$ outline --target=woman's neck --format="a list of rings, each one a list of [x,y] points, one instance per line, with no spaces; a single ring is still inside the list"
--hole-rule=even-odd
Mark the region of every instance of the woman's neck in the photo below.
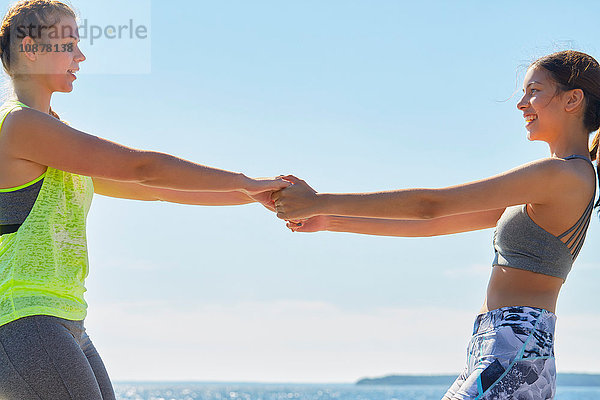
[[[17,99],[28,106],[41,112],[49,114],[51,97],[52,93],[49,91],[41,89],[39,84],[36,84],[35,80],[30,78],[26,80],[13,80],[14,89]]]
[[[553,140],[548,142],[551,157],[558,157],[563,158],[573,154],[577,154],[585,156],[589,156],[588,140],[589,136],[585,129],[580,121],[576,121],[565,127],[562,135]]]

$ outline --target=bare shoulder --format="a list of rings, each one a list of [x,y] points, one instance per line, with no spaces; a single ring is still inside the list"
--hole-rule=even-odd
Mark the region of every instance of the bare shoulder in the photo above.
[[[12,121],[11,114],[18,113],[22,115],[27,115],[28,113],[21,113],[21,111],[29,111],[26,109],[14,109],[6,118],[2,126],[0,134],[0,189],[4,189],[17,187],[32,181],[42,175],[46,171],[47,166],[28,160],[25,160],[14,156],[14,152],[10,142],[14,140],[16,130]]]
[[[589,184],[591,180],[595,185],[596,172],[593,170],[597,168],[591,164],[587,161],[579,158],[575,158],[567,160],[560,160],[563,168],[564,168],[571,174],[573,179],[579,179],[582,183],[585,182]]]
[[[30,145],[34,146],[37,144],[31,142],[39,131],[38,127],[46,127],[50,123],[49,119],[54,118],[33,109],[32,108],[17,108],[8,113],[3,122],[0,137],[0,148],[3,154],[18,159],[17,149],[23,145]]]
[[[14,110],[8,114],[2,126],[2,131],[0,135],[0,147],[7,158],[18,159],[68,172],[86,176],[125,181],[142,181],[144,170],[150,152],[123,145],[73,128],[49,115],[33,109],[22,108]]]
[[[543,204],[528,204],[528,214],[533,221],[552,234],[557,236],[569,229],[579,219],[591,200],[595,190],[596,184],[596,175],[590,163],[584,160],[577,158],[566,160],[556,158],[558,167],[560,171],[561,179],[557,181],[557,188],[552,193],[551,200]]]
[[[587,205],[596,188],[596,180],[595,166],[591,165],[588,161],[578,158],[574,158],[569,160],[557,159],[560,163],[560,168],[563,178],[560,183],[564,190],[556,194],[556,198],[560,204],[562,198],[576,207],[583,203]]]

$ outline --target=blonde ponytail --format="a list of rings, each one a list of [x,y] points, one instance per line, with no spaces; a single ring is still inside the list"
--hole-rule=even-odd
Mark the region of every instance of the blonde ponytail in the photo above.
[[[49,113],[49,114],[59,120],[60,120],[60,118],[58,114],[52,110],[52,109],[50,106]]]

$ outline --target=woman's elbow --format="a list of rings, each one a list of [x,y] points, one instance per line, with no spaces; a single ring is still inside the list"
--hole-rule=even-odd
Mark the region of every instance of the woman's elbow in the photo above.
[[[440,208],[440,203],[435,200],[430,192],[426,191],[422,195],[421,201],[419,203],[420,206],[418,211],[418,215],[420,219],[424,219],[426,220],[433,219],[439,216]]]
[[[145,151],[139,155],[139,160],[135,169],[136,181],[142,184],[146,184],[157,180],[161,166],[165,161],[165,157],[170,156],[167,154],[154,151]]]

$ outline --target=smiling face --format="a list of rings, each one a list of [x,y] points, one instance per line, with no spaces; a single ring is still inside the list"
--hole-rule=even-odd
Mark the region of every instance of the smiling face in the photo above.
[[[560,128],[564,125],[564,121],[566,114],[562,101],[562,94],[557,85],[551,78],[550,73],[544,69],[539,67],[531,67],[527,72],[524,79],[523,90],[524,94],[517,104],[517,108],[522,111],[525,119],[529,140],[542,140],[546,141],[555,137],[561,132]]]
[[[78,46],[79,36],[75,19],[69,16],[63,16],[55,26],[45,30],[34,32],[32,36],[25,37],[22,42],[24,49],[34,49],[37,44],[37,52],[23,53],[21,72],[36,80],[51,92],[71,92],[73,88],[73,82],[76,78],[74,73],[79,70],[79,63],[86,59]]]

